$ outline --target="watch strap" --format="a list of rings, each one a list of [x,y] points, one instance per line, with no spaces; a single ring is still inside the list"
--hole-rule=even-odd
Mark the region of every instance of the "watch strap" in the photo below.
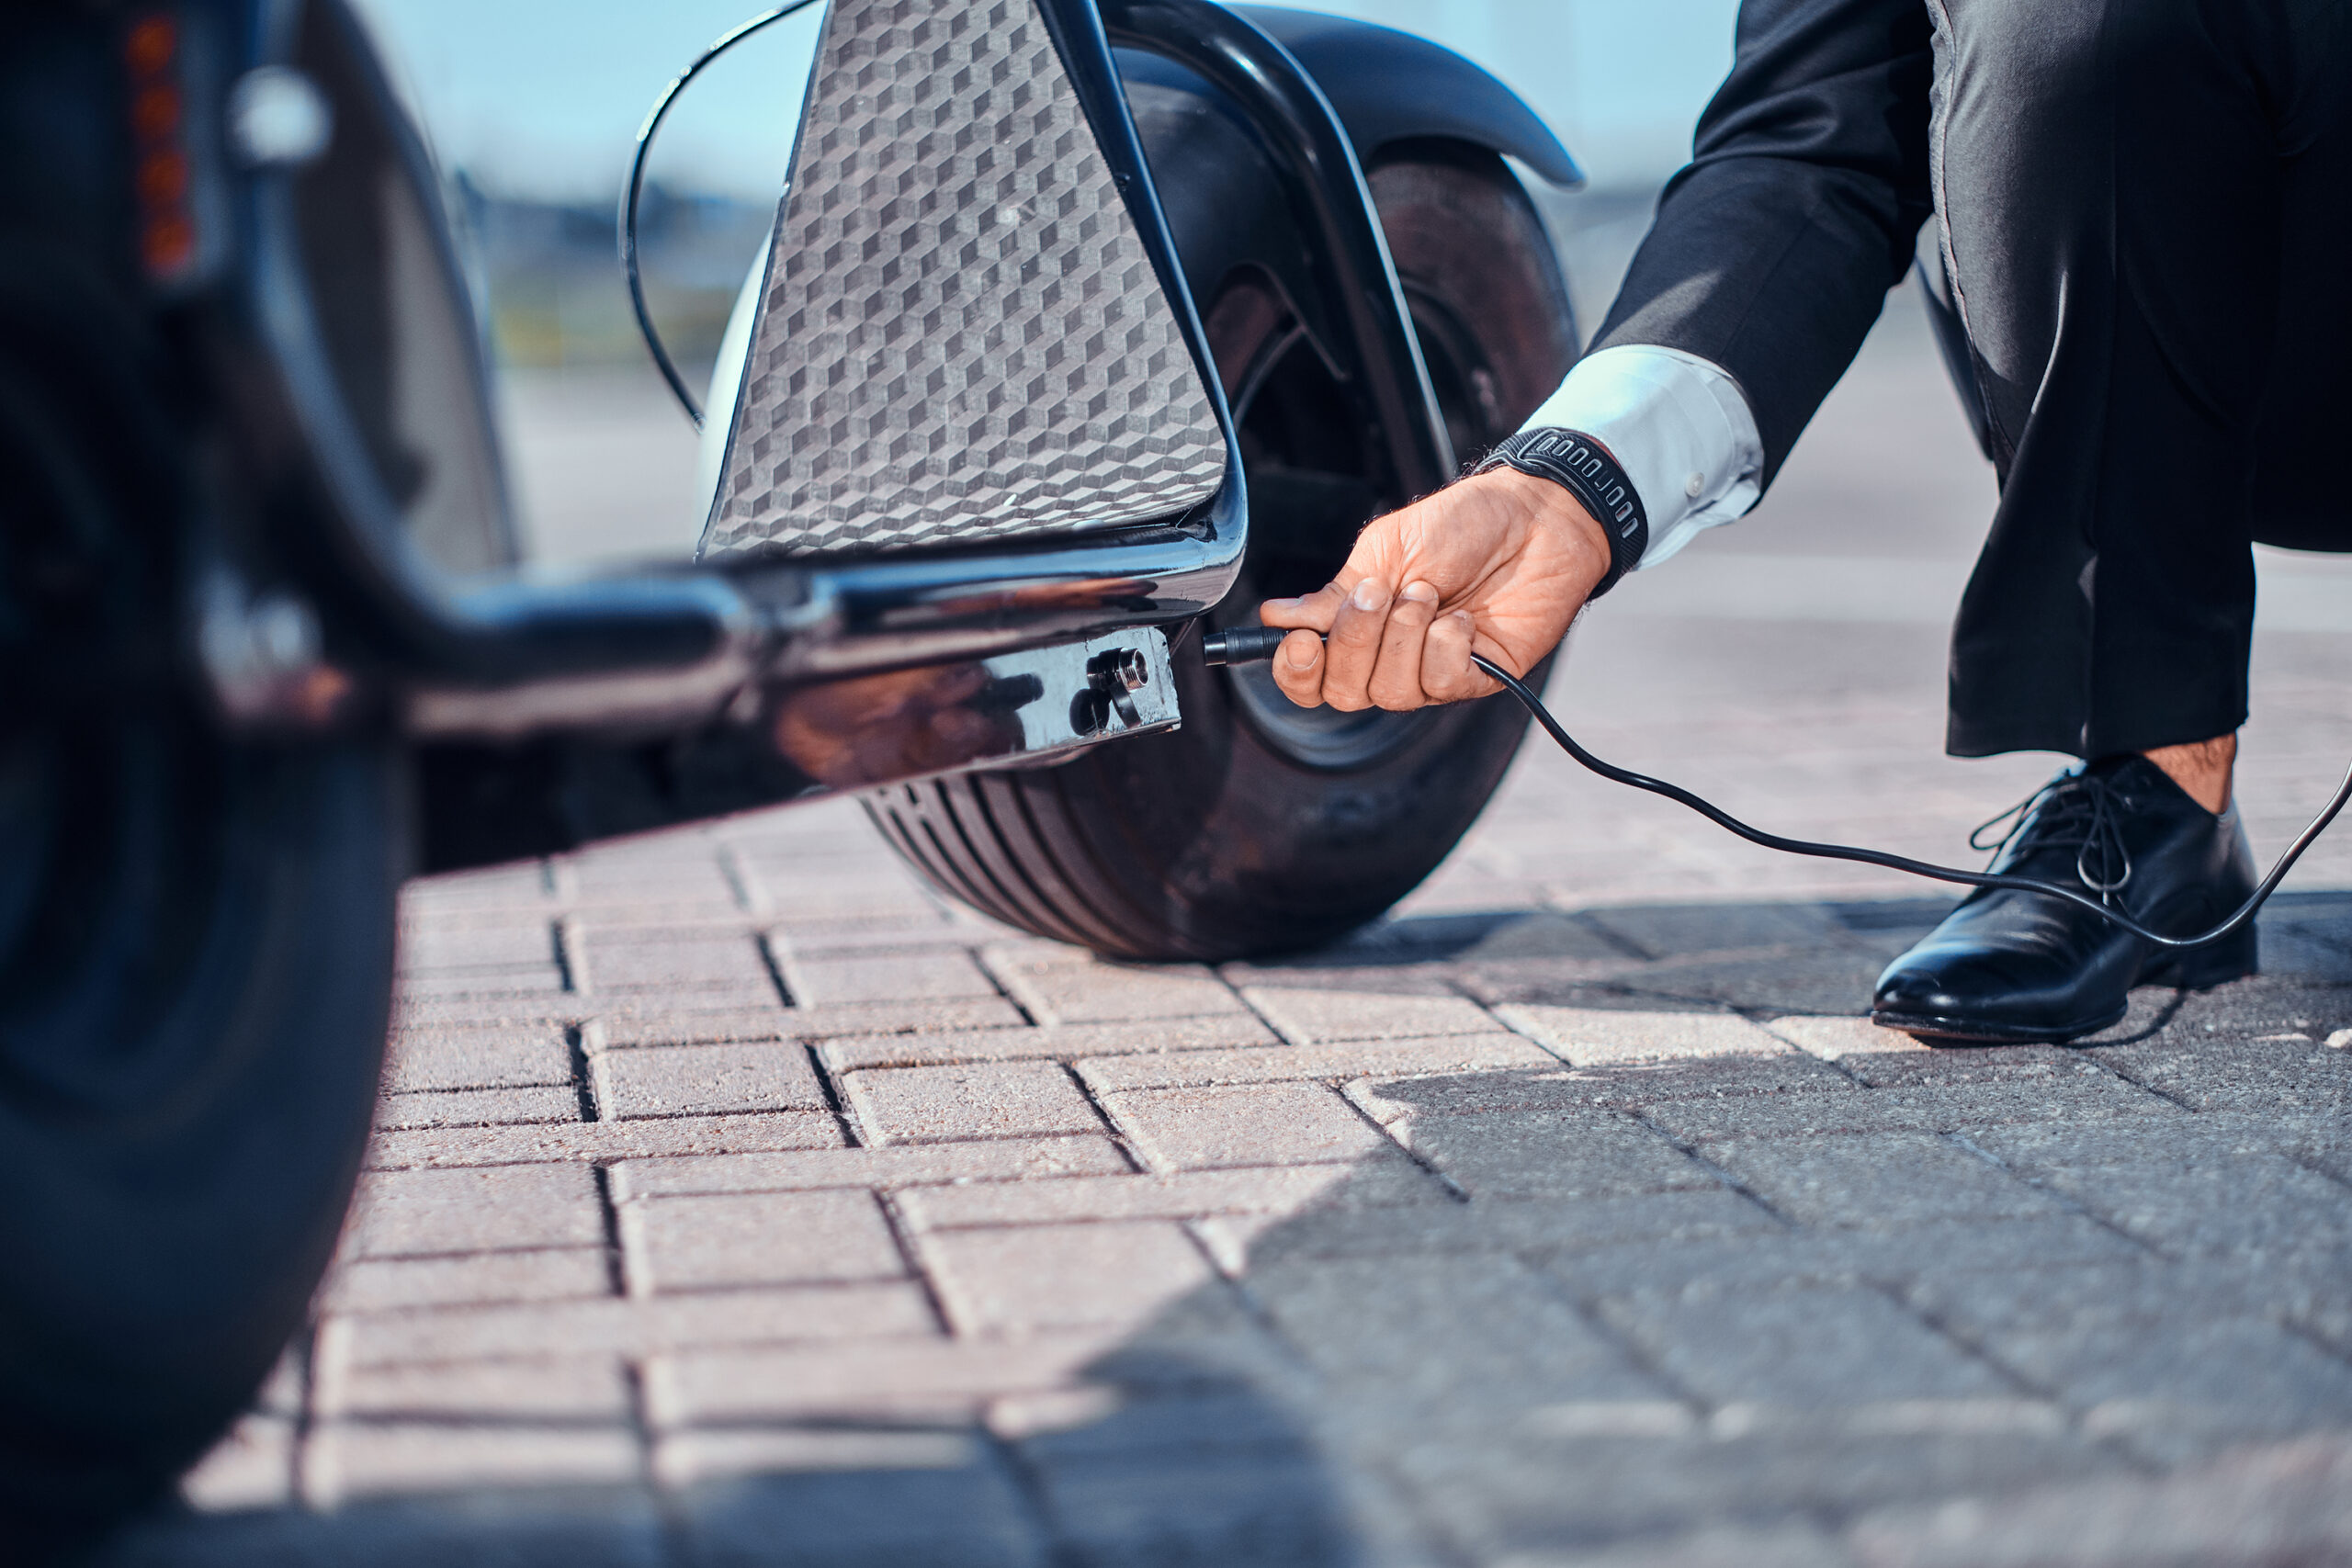
[[[1597,600],[1639,563],[1648,546],[1648,519],[1630,476],[1611,452],[1595,438],[1574,430],[1547,428],[1522,432],[1498,445],[1472,471],[1478,475],[1506,467],[1558,483],[1570,491],[1609,536],[1611,566],[1589,597]]]

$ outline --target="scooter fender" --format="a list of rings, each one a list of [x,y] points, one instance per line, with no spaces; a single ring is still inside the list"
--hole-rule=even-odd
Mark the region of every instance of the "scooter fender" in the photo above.
[[[1374,162],[1383,150],[1399,142],[1422,140],[1454,141],[1517,159],[1546,182],[1563,188],[1579,188],[1587,179],[1566,147],[1533,110],[1507,85],[1477,65],[1448,49],[1407,33],[1364,22],[1283,7],[1238,5],[1232,9],[1278,40],[1312,76],[1333,106],[1364,164]]]

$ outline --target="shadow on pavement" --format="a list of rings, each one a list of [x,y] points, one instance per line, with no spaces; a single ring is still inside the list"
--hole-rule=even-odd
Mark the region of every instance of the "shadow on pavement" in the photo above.
[[[679,1427],[655,1443],[651,1478],[593,1487],[500,1490],[153,1521],[117,1545],[103,1568],[417,1564],[1069,1568],[1091,1565],[1646,1564],[2306,1562],[2352,1540],[2352,1054],[2321,1043],[2352,1019],[2352,918],[2342,897],[2288,896],[2271,919],[2276,973],[2202,998],[2143,992],[2127,1026],[2094,1050],[1926,1051],[1853,1019],[1851,982],[1931,925],[1948,903],[1655,905],[1586,915],[1472,914],[1397,920],[1337,950],[1250,969],[1237,984],[1317,986],[1343,972],[1399,994],[1440,973],[1565,1058],[1552,1066],[1326,1080],[1364,1126],[1351,1148],[1266,1170],[1211,1156],[1121,1180],[1169,1194],[1157,1217],[1172,1219],[1222,1273],[1123,1321],[1052,1311],[992,1331],[1030,1367],[813,1401],[786,1385],[762,1391],[777,1416]],[[1268,1087],[1203,1084],[1204,1100]]]

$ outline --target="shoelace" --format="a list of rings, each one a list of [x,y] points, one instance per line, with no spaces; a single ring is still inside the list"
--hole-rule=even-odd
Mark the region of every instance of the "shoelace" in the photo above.
[[[2059,776],[1971,831],[1970,847],[1989,853],[1988,871],[2015,845],[2019,861],[2033,851],[2075,848],[2076,878],[2106,906],[2130,883],[2134,869],[2122,836],[2122,817],[2135,803],[2103,778],[2085,773]],[[2009,824],[1997,839],[1985,838],[2005,823]]]

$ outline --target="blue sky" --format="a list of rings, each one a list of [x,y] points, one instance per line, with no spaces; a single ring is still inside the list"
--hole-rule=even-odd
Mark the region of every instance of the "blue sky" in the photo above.
[[[616,188],[637,126],[664,83],[714,38],[762,8],[761,0],[361,0],[423,111],[445,162],[468,168],[493,188],[522,194],[607,199]],[[1736,0],[1337,0],[1312,6],[1420,32],[1456,48],[1508,80],[1559,129],[1600,184],[1655,182],[1687,155],[1690,125],[1728,63]],[[697,185],[763,197],[780,182],[815,27],[815,8],[721,62],[673,118],[656,173]]]

